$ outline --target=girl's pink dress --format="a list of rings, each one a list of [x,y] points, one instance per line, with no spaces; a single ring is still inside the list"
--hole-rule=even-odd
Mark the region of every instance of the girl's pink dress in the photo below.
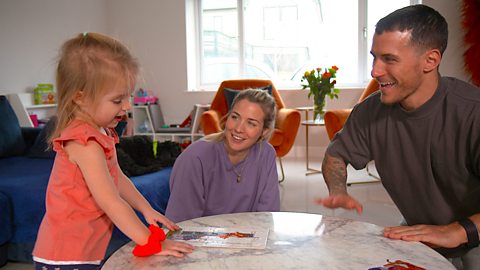
[[[89,190],[81,171],[78,166],[70,161],[63,148],[63,144],[68,141],[75,141],[81,144],[85,144],[89,141],[95,141],[103,147],[109,171],[115,186],[118,186],[118,180],[117,159],[115,145],[119,140],[117,135],[113,129],[107,130],[108,136],[84,122],[76,120],[61,133],[60,137],[54,140],[53,148],[57,153],[49,181],[46,198],[46,213],[41,224],[33,252],[34,260],[39,262],[50,263],[55,261],[98,264],[104,257],[111,235],[113,226],[109,218],[97,204]]]

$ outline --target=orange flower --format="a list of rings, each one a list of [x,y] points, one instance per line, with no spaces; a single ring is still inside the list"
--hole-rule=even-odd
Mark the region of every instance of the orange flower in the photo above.
[[[309,97],[313,96],[315,100],[323,100],[327,96],[331,98],[337,98],[340,90],[335,88],[336,80],[336,73],[339,67],[335,66],[331,66],[330,68],[322,68],[318,67],[309,71],[305,71],[304,75],[301,80],[301,85],[303,89],[309,88],[308,98]]]

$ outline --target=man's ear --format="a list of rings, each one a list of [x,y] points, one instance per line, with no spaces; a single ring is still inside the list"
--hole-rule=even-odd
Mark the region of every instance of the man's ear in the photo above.
[[[441,55],[440,51],[437,49],[432,49],[426,52],[425,60],[424,71],[425,72],[429,72],[437,69],[441,61],[442,56]]]

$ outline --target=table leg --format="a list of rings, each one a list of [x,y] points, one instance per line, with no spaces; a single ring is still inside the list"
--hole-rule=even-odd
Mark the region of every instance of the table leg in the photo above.
[[[312,168],[309,167],[309,126],[307,125],[305,125],[306,137],[306,171],[305,175],[309,175],[314,174],[321,173],[321,170],[319,170]],[[305,111],[305,120],[308,121],[308,111]]]
[[[309,169],[309,137],[308,132],[309,134],[308,125],[305,125],[306,139],[306,170],[308,173]],[[308,110],[306,110],[305,113],[305,121],[308,121]]]

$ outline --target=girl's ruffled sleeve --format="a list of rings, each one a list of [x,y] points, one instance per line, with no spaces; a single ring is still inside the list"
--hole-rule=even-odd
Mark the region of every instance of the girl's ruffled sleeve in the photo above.
[[[68,141],[74,141],[83,145],[85,145],[90,141],[95,141],[103,148],[107,158],[109,158],[113,156],[115,152],[115,144],[118,143],[119,139],[116,133],[113,130],[113,134],[109,129],[110,136],[102,134],[97,130],[87,124],[83,124],[72,128],[68,128],[57,138],[53,140],[53,150],[61,154],[64,150],[63,145]]]

